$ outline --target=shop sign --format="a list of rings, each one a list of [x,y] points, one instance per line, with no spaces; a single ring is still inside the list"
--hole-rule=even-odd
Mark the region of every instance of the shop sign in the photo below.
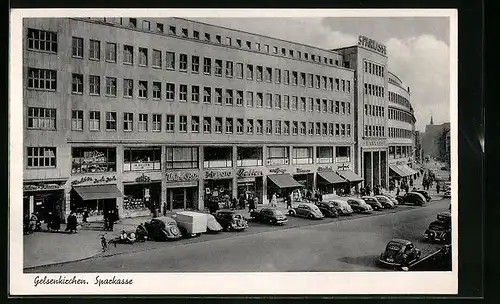
[[[237,173],[236,174],[238,178],[253,177],[260,176],[264,175],[263,174],[261,170],[251,169],[238,169]]]
[[[145,175],[146,174],[142,174],[142,175],[136,178],[135,181],[139,183],[147,183],[151,181],[151,178],[150,177]]]
[[[297,168],[296,171],[298,173],[310,173],[311,171],[311,169],[309,169]]]
[[[76,185],[84,183],[94,183],[92,184],[108,183],[114,182],[117,180],[116,176],[102,176],[101,178],[86,176],[77,180],[73,180],[71,183],[72,185]]]
[[[131,163],[131,170],[134,171],[149,170],[153,170],[154,168],[154,163],[152,162],[138,162],[136,163]]]
[[[385,141],[383,140],[370,140],[368,141],[364,141],[364,146],[383,146],[385,145]]]
[[[24,184],[23,187],[23,191],[29,191],[48,190],[57,190],[61,189],[61,185],[60,184],[48,183],[39,183],[37,184]]]
[[[233,176],[233,172],[231,171],[206,171],[205,174],[205,179],[219,179],[232,178]]]
[[[196,172],[167,172],[166,175],[166,181],[169,182],[180,182],[198,180],[200,175]]]
[[[338,164],[337,166],[338,170],[349,170],[350,168],[350,167],[349,163],[345,163],[341,164]]]
[[[284,168],[271,168],[273,169],[269,169],[270,174],[271,173],[278,174],[282,174],[286,172],[287,170]]]
[[[367,37],[360,35],[358,38],[358,45],[366,47],[371,49],[384,55],[386,55],[386,46],[377,41]]]
[[[333,171],[333,167],[331,166],[321,166],[317,168],[317,172],[329,172]]]

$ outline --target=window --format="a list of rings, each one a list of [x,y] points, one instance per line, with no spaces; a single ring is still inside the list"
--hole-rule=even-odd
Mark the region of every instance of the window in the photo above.
[[[167,83],[166,86],[166,99],[171,101],[174,100],[175,92],[175,84],[171,83]]]
[[[153,82],[153,99],[161,99],[162,94],[161,89],[161,82]]]
[[[284,72],[284,78],[283,83],[287,85],[289,84],[289,72],[290,71],[286,70]]]
[[[204,73],[208,75],[212,74],[211,73],[211,58],[209,58],[205,57],[204,60]]]
[[[277,135],[281,135],[281,121],[279,120],[275,120],[275,134]]]
[[[268,82],[272,82],[272,68],[268,68],[267,66],[265,76],[265,81]]]
[[[321,164],[326,163],[333,163],[333,147],[317,147],[317,163]]]
[[[338,123],[336,123],[335,126],[335,136],[339,136],[340,134],[340,127]]]
[[[200,88],[199,86],[192,86],[191,95],[191,101],[196,103],[199,102]]]
[[[241,39],[236,39],[237,46],[239,47],[243,46],[242,45]]]
[[[183,115],[180,115],[179,118],[179,132],[187,132],[187,116]]]
[[[211,133],[211,117],[204,117],[203,123],[203,127],[204,133]]]
[[[83,94],[83,75],[81,74],[72,74],[72,93],[75,94]]]
[[[345,92],[346,90],[346,84],[344,79],[340,80],[342,81],[342,91]]]
[[[116,45],[115,43],[107,42],[106,45],[106,50],[105,56],[106,56],[105,60],[109,62],[116,62]]]
[[[290,57],[294,57],[294,51],[293,50],[289,50],[289,55]]]
[[[220,35],[216,35],[216,42],[220,44],[222,43],[221,36]]]
[[[329,86],[329,90],[333,91],[334,89],[333,78],[331,77],[328,78]]]
[[[188,62],[187,64],[188,59],[186,58],[188,58],[186,54],[179,54],[179,70],[182,71],[187,71],[187,70]]]
[[[320,87],[320,78],[322,78],[318,75],[316,75],[315,80],[315,86],[318,90]]]
[[[320,136],[321,134],[321,123],[317,122],[315,125],[315,135]]]
[[[247,125],[246,123],[247,129],[247,134],[253,134],[254,127],[254,123],[253,119],[247,119]]]
[[[51,130],[56,130],[56,109],[46,108],[42,108],[28,107],[28,129]]]
[[[336,162],[349,162],[350,160],[350,147],[348,146],[336,146],[335,149]]]
[[[348,79],[347,81],[347,92],[350,93],[351,91],[351,83]]]
[[[161,147],[132,148],[124,147],[124,171],[132,171],[155,170],[161,170]]]
[[[169,26],[169,34],[177,35],[176,34],[176,27],[174,26]]]
[[[300,102],[299,109],[302,111],[306,111],[306,97],[302,97],[300,98]]]
[[[227,105],[231,105],[232,107],[233,103],[233,90],[229,89],[227,89],[226,92],[225,104]]]
[[[216,59],[215,62],[215,76],[222,76],[222,60],[220,60]]]
[[[335,90],[338,91],[340,90],[340,80],[337,78],[335,78]],[[366,89],[366,85],[365,83],[365,87]]]
[[[340,103],[339,101],[335,101],[335,113],[338,114],[340,113]]]
[[[204,35],[205,39],[205,41],[210,41],[211,39],[211,35],[209,33],[205,33],[205,37]]]
[[[306,135],[306,122],[300,122],[300,135]]]
[[[300,75],[300,85],[302,86],[306,86],[306,74],[301,72]]]
[[[106,112],[105,115],[106,127],[106,131],[116,131],[117,127],[117,113],[115,112]]]
[[[181,31],[182,36],[184,37],[188,37],[188,29],[184,28],[182,28]]]
[[[164,29],[164,25],[161,23],[156,23],[156,27],[157,31],[163,33]]]
[[[294,147],[293,149],[292,162],[294,164],[312,164],[313,162],[313,152],[312,147]]]
[[[175,115],[166,115],[166,131],[169,132],[174,132],[175,124]]]
[[[200,66],[199,60],[199,56],[192,56],[192,73],[199,73],[199,64]]]
[[[253,92],[247,91],[246,94],[247,95],[246,98],[246,106],[249,107],[253,107]]]
[[[193,38],[199,40],[199,32],[194,30],[193,33]]]
[[[327,78],[326,76],[322,76],[322,89],[326,90],[327,88]]]
[[[215,91],[215,104],[217,104],[221,105],[222,103],[222,89],[220,88],[216,88]]]
[[[322,134],[323,136],[327,136],[328,134],[328,124],[326,123],[322,123]]]
[[[124,64],[128,64],[132,65],[133,63],[133,46],[128,45],[124,45],[124,49],[123,62]]]
[[[304,53],[304,59],[307,60],[308,60],[309,54],[308,53]]]
[[[263,93],[258,93],[256,94],[257,98],[256,103],[256,107],[263,107]]]
[[[253,65],[249,64],[247,64],[247,69],[246,73],[247,77],[245,77],[249,80],[253,80]]]
[[[264,47],[266,53],[269,53],[270,48],[269,45],[265,45],[265,49]]]
[[[160,114],[152,114],[152,131],[155,132],[161,132],[162,128],[162,115]]]
[[[226,45],[231,46],[232,44],[232,39],[230,37],[226,37]]]
[[[297,135],[298,133],[298,121],[293,121],[292,126],[292,133],[293,135]]]
[[[275,68],[275,81],[276,83],[280,83],[281,81],[281,69],[277,68]]]
[[[152,57],[153,57],[152,65],[153,67],[162,68],[162,52],[159,50],[157,50],[153,49]],[[147,61],[147,58],[146,59]]]
[[[343,100],[341,103],[341,112],[344,116],[346,113],[346,104]]]
[[[27,154],[27,167],[29,168],[52,167],[56,167],[56,147],[28,147]]]
[[[236,100],[236,105],[239,106],[243,106],[243,91],[237,91]]]
[[[282,56],[286,56],[286,49],[285,48],[281,48],[281,54]]]
[[[273,130],[272,127],[272,120],[266,120],[266,134],[270,135],[270,133],[271,135]]]
[[[256,79],[258,81],[262,81],[263,77],[263,67],[261,66],[257,66]]]
[[[281,100],[281,95],[277,94],[275,94],[275,100],[274,100],[276,110],[277,109],[281,109],[282,105]]]
[[[92,131],[99,131],[100,129],[100,112],[98,111],[90,111],[89,114],[89,130]]]
[[[289,148],[287,147],[268,147],[267,150],[267,161],[268,165],[273,165],[288,164],[289,158]]]
[[[139,81],[139,85],[138,88],[139,92],[138,97],[141,98],[148,98],[148,82],[146,81]]]
[[[133,113],[129,113],[125,112],[124,114],[123,125],[123,130],[126,131],[132,131],[133,129]]]
[[[236,78],[242,79],[243,77],[243,64],[241,63],[236,63]]]
[[[273,104],[272,106],[272,94],[268,93],[266,93],[266,108],[272,108]]]
[[[220,117],[215,117],[215,133],[222,133],[222,118]]]
[[[230,61],[226,61],[226,77],[233,77],[233,62]]]
[[[329,136],[334,136],[334,125],[333,123],[329,123],[329,129],[328,127],[329,131]]]
[[[28,28],[28,49],[57,53],[57,33],[55,32],[46,31]]]
[[[351,103],[349,102],[347,102],[347,114],[350,115],[351,113]],[[383,111],[382,112],[383,114]]]
[[[56,90],[57,84],[57,72],[54,70],[40,69],[32,68],[28,68],[28,89],[47,90]]]
[[[83,58],[83,38],[76,37],[72,37],[72,56],[75,57],[79,58]]]
[[[288,110],[290,107],[290,99],[289,95],[284,95],[283,109]]]
[[[199,116],[191,116],[191,132],[198,133],[199,131],[200,125]]]
[[[133,97],[133,80],[131,79],[124,79],[124,83],[123,81],[124,87],[124,97]]]
[[[236,131],[238,134],[242,134],[243,132],[243,119],[237,119],[236,124]]]
[[[316,100],[315,106],[316,104],[315,108],[317,112],[321,112],[321,101],[318,97]]]
[[[94,60],[100,60],[100,41],[94,40],[90,40],[89,57],[89,59]]]
[[[296,111],[298,107],[298,97],[296,96],[292,96],[291,110]]]
[[[314,135],[314,124],[313,122],[309,122],[308,125],[308,135],[312,135],[310,136]]]
[[[206,103],[211,103],[211,88],[209,87],[204,87],[204,91],[203,102]]]
[[[322,112],[326,113],[328,110],[328,101],[325,99],[323,99],[322,102]]]
[[[285,135],[289,135],[290,127],[290,121],[284,121],[283,130],[283,134]]]
[[[260,43],[255,43],[255,49],[258,51],[260,51]]]
[[[111,96],[116,96],[116,81],[117,81],[115,77],[106,77],[106,95]]]
[[[112,172],[116,172],[116,148],[112,148],[80,147],[72,148],[72,174],[87,173]],[[98,162],[94,161],[98,158]]]
[[[347,124],[347,129],[346,136],[350,137],[351,135],[351,125],[349,124]]]
[[[72,117],[71,126],[72,130],[77,131],[82,131],[83,129],[83,111],[81,110],[72,110]],[[29,120],[28,121],[28,127],[30,127]],[[55,125],[55,120],[54,122],[54,127]]]
[[[175,54],[176,53],[167,51],[166,54],[166,69],[174,70],[175,68]]]
[[[311,54],[311,59],[312,61],[316,61],[316,56],[313,54]]]
[[[183,84],[182,83],[179,87],[179,101],[182,102],[187,102],[187,85]]]
[[[328,100],[328,112],[330,113],[334,113],[334,104],[333,100]]]
[[[298,72],[294,71],[292,71],[292,85],[296,86],[298,82]]]
[[[199,168],[199,162],[198,147],[166,147],[166,163],[167,169],[176,169],[195,168]]]
[[[256,134],[263,134],[263,120],[258,119],[256,122]]]
[[[248,49],[251,49],[251,42],[250,41],[246,41],[246,45]]]

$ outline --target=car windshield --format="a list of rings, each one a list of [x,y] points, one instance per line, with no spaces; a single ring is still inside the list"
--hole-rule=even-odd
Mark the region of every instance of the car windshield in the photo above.
[[[442,224],[432,223],[429,226],[429,230],[444,230],[444,228]]]
[[[310,208],[313,209],[311,210],[318,212],[319,210],[320,209],[316,206],[314,206]]]
[[[389,243],[387,246],[387,250],[390,251],[398,252],[399,251],[402,249],[402,245],[397,243]]]
[[[284,214],[280,211],[275,211],[275,216],[283,216]]]

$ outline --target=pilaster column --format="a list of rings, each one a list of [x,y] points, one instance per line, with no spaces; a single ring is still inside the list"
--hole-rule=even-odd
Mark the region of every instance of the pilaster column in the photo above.
[[[235,143],[232,147],[232,170],[233,174],[232,183],[232,195],[231,199],[234,197],[238,198],[237,197],[237,184],[238,186],[236,174],[237,162],[237,146]]]
[[[370,154],[371,159],[370,168],[371,173],[370,180],[370,187],[372,190],[374,186],[373,181],[374,180],[373,177],[374,166],[373,163],[373,154],[374,152],[373,151],[369,152]]]
[[[204,210],[205,208],[204,196],[205,191],[204,186],[204,170],[203,166],[204,162],[204,146],[200,146],[199,149],[199,174],[200,174],[198,182],[198,209],[200,210]]]

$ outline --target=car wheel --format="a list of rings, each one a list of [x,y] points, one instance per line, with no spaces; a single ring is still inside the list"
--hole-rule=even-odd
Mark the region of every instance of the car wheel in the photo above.
[[[292,210],[289,210],[288,213],[290,216],[294,216],[295,214],[296,213]]]
[[[307,216],[311,219],[314,219],[315,218],[313,214],[309,214],[309,216]]]

